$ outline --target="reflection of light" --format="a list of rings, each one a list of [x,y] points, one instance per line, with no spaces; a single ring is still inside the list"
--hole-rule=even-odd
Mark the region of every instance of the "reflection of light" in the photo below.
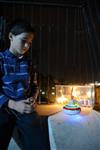
[[[90,99],[91,95],[91,91],[88,91],[87,94],[87,95]]]
[[[74,121],[79,121],[83,119],[83,117],[81,115],[78,114],[74,115],[74,118],[72,115],[70,119]]]
[[[80,122],[86,120],[86,117],[79,114],[76,114],[76,115],[67,115],[67,118],[66,119],[67,119],[67,123],[69,121],[69,122],[74,123],[76,122],[77,123],[77,122]],[[66,116],[65,117],[66,117]]]
[[[81,93],[78,91],[77,92],[75,85],[73,88],[72,94],[75,98],[76,97]]]
[[[77,97],[80,93],[80,91],[76,91]]]
[[[68,103],[71,98],[71,96],[74,96],[74,98],[82,107],[84,106],[88,107],[89,106],[90,108],[90,101],[93,101],[95,96],[94,86],[93,85],[95,84],[89,84],[85,85],[81,85],[83,86],[79,85],[58,85],[54,86],[56,87],[56,91],[55,95],[56,93],[57,102],[60,103],[64,103],[64,101],[67,105]],[[91,105],[92,107],[92,104]]]
[[[94,86],[94,83],[90,83],[89,85]]]
[[[79,120],[83,119],[83,116],[79,115],[76,115],[75,118],[75,120]]]
[[[67,98],[65,98],[62,94],[62,96],[57,98],[57,102],[59,103],[63,103],[66,102]]]
[[[92,97],[94,97],[94,93],[95,95],[94,90],[92,93]]]

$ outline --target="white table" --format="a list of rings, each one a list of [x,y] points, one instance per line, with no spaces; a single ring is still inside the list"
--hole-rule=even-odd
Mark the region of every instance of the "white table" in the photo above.
[[[49,117],[48,119],[49,137],[51,150],[100,150],[100,113],[94,110],[83,108],[80,114],[74,115],[68,115],[63,112],[63,110],[60,112],[56,114]]]
[[[17,144],[13,138],[12,138],[9,144],[8,150],[21,150],[19,146]]]
[[[13,137],[11,139],[7,150],[21,150],[20,146],[16,143],[18,143],[18,138],[19,140],[18,134],[16,129],[14,129]]]

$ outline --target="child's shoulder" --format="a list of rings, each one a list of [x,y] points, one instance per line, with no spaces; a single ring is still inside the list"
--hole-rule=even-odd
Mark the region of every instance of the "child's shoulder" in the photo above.
[[[4,58],[6,51],[7,50],[2,50],[4,51],[0,51],[0,59]]]

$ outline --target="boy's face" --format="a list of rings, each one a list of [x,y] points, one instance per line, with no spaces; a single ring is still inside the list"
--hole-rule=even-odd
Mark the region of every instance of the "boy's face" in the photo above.
[[[29,49],[32,43],[34,36],[34,34],[30,32],[31,33],[22,33],[18,35],[14,35],[11,33],[9,33],[10,45],[10,51],[17,56],[19,56],[25,54]]]

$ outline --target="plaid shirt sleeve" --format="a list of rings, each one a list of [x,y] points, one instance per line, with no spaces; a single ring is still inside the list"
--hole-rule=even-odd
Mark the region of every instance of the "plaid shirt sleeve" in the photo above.
[[[9,100],[9,98],[3,94],[2,86],[3,84],[1,80],[3,72],[2,63],[2,58],[0,56],[0,107]]]

